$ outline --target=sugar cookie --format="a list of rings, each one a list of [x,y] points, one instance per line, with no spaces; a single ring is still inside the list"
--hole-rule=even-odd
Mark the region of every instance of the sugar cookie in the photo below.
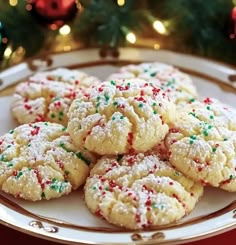
[[[231,191],[236,191],[236,112],[230,108],[213,98],[207,98],[202,102],[194,102],[185,106],[185,107],[178,111],[178,118],[165,141],[169,151],[171,164],[175,166],[179,170],[196,181],[200,182],[204,185],[209,185]]]
[[[151,63],[143,63],[136,65],[129,65],[121,67],[119,71],[109,76],[107,80],[118,79],[122,79],[133,78],[135,77],[144,79],[150,82],[157,80],[155,83],[161,88],[165,91],[173,102],[177,104],[183,104],[181,103],[191,102],[198,98],[196,87],[194,85],[191,78],[187,74],[182,72],[173,66],[162,63],[156,62]]]
[[[157,155],[146,155],[141,153],[134,155],[126,155],[122,157],[104,157],[98,161],[94,168],[90,171],[90,176],[87,180],[85,186],[85,202],[91,212],[106,219],[110,223],[130,229],[140,229],[148,227],[153,227],[170,224],[179,220],[194,208],[198,200],[203,195],[203,187],[193,181],[174,169],[168,162],[160,161]]]
[[[13,115],[20,124],[42,121],[48,121],[62,124],[66,126],[68,121],[67,112],[72,102],[80,92],[92,85],[100,81],[96,78],[88,75],[84,72],[62,68],[58,68],[58,69],[46,72],[40,72],[29,78],[27,82],[20,83],[16,88],[11,107],[12,113]]]
[[[75,144],[79,146],[82,145],[90,151],[103,155],[108,154],[116,154],[132,152],[144,152],[150,149],[162,140],[165,136],[169,129],[169,124],[175,120],[175,106],[160,88],[156,87],[155,84],[149,83],[142,79],[130,79],[128,80],[113,80],[105,82],[93,87],[88,93],[81,96],[74,100],[69,110],[69,114],[68,130]]]
[[[69,193],[72,189],[76,189],[85,182],[90,170],[89,164],[95,162],[95,157],[85,150],[81,151],[77,150],[71,142],[71,139],[63,126],[59,124],[43,122],[31,124],[25,124],[20,126],[6,134],[0,137],[0,189],[17,197],[33,201],[44,199],[56,198]]]

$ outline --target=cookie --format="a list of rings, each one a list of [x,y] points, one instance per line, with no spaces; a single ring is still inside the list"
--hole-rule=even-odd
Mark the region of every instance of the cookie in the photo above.
[[[170,159],[171,164],[189,177],[205,185],[209,185],[227,190],[228,191],[236,191],[236,111],[217,100],[212,98],[207,98],[200,102],[195,102],[188,104],[181,110],[178,111],[178,119],[169,133],[165,141],[169,151]]]
[[[84,188],[85,194],[85,201],[87,206],[91,212],[106,219],[109,223],[130,229],[142,229],[148,227],[153,227],[167,225],[176,222],[193,210],[197,202],[203,193],[203,187],[174,169],[168,162],[161,161],[156,155],[146,155],[141,153],[134,155],[126,155],[122,157],[102,157],[91,171],[90,176],[87,180]]]
[[[84,150],[79,151],[72,143],[71,139],[66,130],[62,125],[53,123],[42,122],[31,124],[25,124],[20,126],[6,134],[0,137],[0,189],[17,197],[32,201],[47,199],[56,198],[69,193],[72,189],[76,189],[84,183],[90,171],[89,164],[95,162],[96,158],[90,153]]]
[[[186,74],[182,72],[173,66],[157,62],[151,63],[143,63],[136,65],[129,65],[121,67],[119,71],[109,76],[107,80],[116,79],[122,79],[133,78],[135,77],[144,79],[150,82],[154,80],[158,80],[155,83],[167,93],[170,98],[173,102],[177,104],[181,104],[193,101],[198,98],[197,90],[193,83],[192,79]]]
[[[62,68],[59,68],[55,70],[46,72],[40,72],[29,78],[27,82],[20,83],[16,88],[11,107],[11,110],[14,117],[20,124],[37,122],[42,121],[48,121],[62,124],[66,127],[68,120],[67,113],[72,102],[76,97],[80,93],[92,85],[100,81],[96,78],[88,75],[84,72]]]
[[[130,79],[126,80],[112,80],[96,85],[86,94],[81,96],[74,100],[69,110],[69,114],[68,130],[75,144],[79,146],[82,145],[88,150],[102,155],[111,154],[119,154],[131,152],[144,152],[150,149],[162,140],[165,136],[169,129],[168,125],[175,120],[175,106],[160,88],[156,87],[153,83],[149,83],[142,79]]]

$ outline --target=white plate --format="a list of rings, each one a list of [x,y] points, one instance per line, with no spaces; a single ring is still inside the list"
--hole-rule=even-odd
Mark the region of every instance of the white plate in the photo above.
[[[15,199],[5,194],[0,192],[0,223],[6,225],[23,232],[46,239],[69,244],[77,244],[81,243],[92,244],[156,244],[160,243],[165,244],[178,244],[190,241],[197,240],[227,231],[236,227],[236,193],[230,193],[209,187],[205,189],[204,196],[197,205],[193,212],[179,223],[171,226],[159,228],[158,230],[136,231],[130,231],[115,227],[108,224],[103,220],[92,215],[87,209],[84,203],[82,190],[75,191],[68,196],[53,200],[33,203],[21,200]],[[120,50],[120,58],[115,58],[109,57],[105,59],[101,59],[96,49],[83,50],[60,54],[56,54],[42,60],[26,62],[20,64],[3,71],[0,75],[0,91],[14,83],[25,78],[33,73],[32,67],[37,70],[66,66],[78,68],[103,79],[113,72],[117,70],[117,65],[137,62],[152,61],[159,61],[175,65],[191,75],[196,85],[201,96],[208,96],[220,99],[234,107],[236,100],[236,87],[232,80],[235,78],[236,70],[232,67],[228,66],[204,59],[163,50],[157,51],[146,49],[124,48]],[[17,126],[10,115],[9,108],[11,96],[1,96],[0,101],[1,110],[0,117],[0,135]],[[6,94],[4,90],[1,94]]]

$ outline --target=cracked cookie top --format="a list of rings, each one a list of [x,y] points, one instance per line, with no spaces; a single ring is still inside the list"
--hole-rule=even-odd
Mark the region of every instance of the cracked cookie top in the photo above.
[[[187,214],[192,211],[203,192],[203,187],[173,168],[167,161],[161,161],[157,155],[140,153],[138,154],[131,154],[117,157],[109,157],[105,156],[99,160],[95,167],[91,170],[90,175],[85,184],[85,202],[91,212],[106,219],[110,223],[132,229],[142,229],[148,227],[152,227],[169,224],[177,221]]]
[[[37,122],[42,121],[48,121],[62,124],[66,127],[68,120],[67,113],[72,102],[76,98],[78,94],[82,92],[87,88],[100,81],[98,79],[81,71],[71,70],[64,68],[59,68],[54,70],[45,72],[39,72],[29,78],[27,82],[20,83],[16,88],[11,107],[12,114],[20,124]]]
[[[118,154],[132,152],[144,152],[150,149],[162,140],[169,130],[169,124],[175,120],[175,105],[169,99],[163,91],[153,83],[149,83],[142,79],[128,79],[124,80],[115,80],[107,81],[93,87],[86,93],[74,100],[69,110],[69,114],[68,131],[76,145],[82,145],[89,150],[102,155],[109,154]]]
[[[196,181],[200,182],[204,185],[209,185],[231,191],[236,191],[236,111],[217,100],[212,98],[206,98],[201,102],[195,102],[188,104],[177,113],[178,117],[173,127],[170,131],[165,140],[166,145],[168,148],[170,157],[169,158],[172,165],[182,172]]]
[[[196,87],[194,85],[192,80],[189,75],[170,65],[158,62],[153,62],[151,63],[142,63],[137,65],[133,64],[121,67],[117,73],[111,74],[108,78],[108,80],[115,79],[121,79],[140,78],[144,79],[150,82],[156,79],[155,83],[164,91],[175,104],[184,104],[195,100],[198,96]]]
[[[20,126],[6,134],[0,137],[0,189],[17,197],[33,201],[55,198],[68,193],[73,189],[77,189],[80,185],[84,183],[89,173],[90,168],[89,165],[95,162],[95,157],[84,149],[80,151],[72,144],[71,139],[66,130],[62,125],[53,123],[42,122],[31,124],[25,124]]]

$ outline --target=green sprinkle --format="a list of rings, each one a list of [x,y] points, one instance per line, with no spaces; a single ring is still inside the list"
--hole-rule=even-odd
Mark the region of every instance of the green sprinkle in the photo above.
[[[235,177],[232,175],[230,175],[229,178],[231,180]]]
[[[148,72],[148,69],[144,69],[144,72]]]
[[[58,100],[60,99],[57,97],[53,97],[55,98],[51,101],[54,102]]]
[[[132,84],[129,82],[128,81],[127,86],[130,86]]]
[[[44,125],[48,126],[48,122],[45,122]]]
[[[60,116],[64,116],[64,112],[62,111],[60,111],[59,114]]]
[[[107,191],[109,191],[109,188],[107,187],[104,189]]]
[[[154,114],[158,114],[158,112],[154,110],[153,112]]]
[[[212,115],[211,114],[210,119],[214,119],[214,116]]]
[[[154,203],[153,205],[152,203],[152,208],[157,208],[161,210],[163,210],[164,206],[163,204],[158,204]]]
[[[10,163],[6,166],[8,167],[12,167],[13,165],[13,163]]]
[[[213,127],[210,125],[209,124],[208,129],[211,129]]]
[[[58,188],[58,186],[54,184],[50,185],[50,188],[53,190],[57,190]]]
[[[188,142],[192,145],[194,142],[195,141],[191,140]]]
[[[229,139],[225,138],[222,140],[226,141]]]
[[[121,155],[118,155],[116,159],[118,163],[121,159],[122,159],[123,155],[119,154]]]
[[[143,106],[143,104],[141,103],[137,106],[140,108],[144,107]]]
[[[17,179],[24,174],[20,171],[19,171],[16,177]]]
[[[66,129],[68,128],[64,127],[63,126],[62,131],[66,131]]]
[[[113,81],[114,80],[110,81],[111,85],[115,85],[114,86],[117,84]]]
[[[198,118],[196,114],[192,112],[191,112],[187,114],[194,116],[196,118]]]
[[[61,193],[64,189],[64,185],[61,183],[59,187],[59,193]]]
[[[9,133],[9,134],[13,134],[14,132],[14,130],[10,130]]]
[[[197,137],[195,135],[191,135],[190,138],[194,140],[196,140]]]
[[[120,119],[124,119],[124,118],[123,114],[121,117],[120,115]]]
[[[42,199],[43,198],[45,198],[45,193],[43,191],[41,194]]]
[[[98,107],[100,106],[100,102],[99,101],[96,105],[96,114],[98,111]]]
[[[54,113],[53,112],[50,116],[52,117],[50,118],[55,118],[56,117]]]
[[[97,101],[99,101],[101,97],[99,96],[95,99],[97,99]]]
[[[109,101],[110,97],[106,94],[104,94],[105,100],[105,101]]]
[[[158,73],[156,72],[154,72],[149,74],[151,75],[149,76],[153,77]]]
[[[115,106],[119,105],[117,104],[119,103],[115,101],[113,104]]]
[[[216,148],[214,146],[212,149],[212,152],[216,152]]]
[[[155,102],[151,105],[153,106],[157,106],[157,103]]]
[[[76,156],[83,161],[89,166],[91,162],[85,157],[84,156],[81,152],[78,152],[74,154],[76,155]]]
[[[196,99],[193,98],[189,99],[189,102],[194,102],[195,100]]]
[[[208,136],[208,133],[205,129],[203,132],[204,136]]]
[[[97,189],[94,185],[92,189],[95,190]]]
[[[31,145],[31,143],[30,143],[26,146],[30,147]]]
[[[113,122],[116,118],[114,117],[112,117]]]
[[[34,125],[33,128],[36,129],[37,127],[37,125]]]
[[[8,148],[10,148],[12,145],[9,144],[7,147]]]
[[[63,148],[64,148],[65,144],[64,142],[60,142],[59,146]]]
[[[2,154],[0,160],[4,162],[8,161],[7,160],[4,154]]]
[[[209,110],[210,110],[210,106],[207,106],[206,109]]]

